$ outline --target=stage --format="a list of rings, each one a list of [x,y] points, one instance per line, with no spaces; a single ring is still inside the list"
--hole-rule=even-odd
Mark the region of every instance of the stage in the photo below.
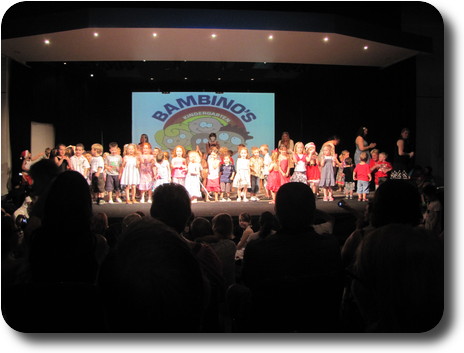
[[[252,216],[253,229],[259,229],[258,222],[259,217],[263,212],[268,211],[275,215],[274,204],[269,204],[269,200],[265,200],[244,202],[237,202],[235,198],[228,202],[205,202],[201,199],[196,203],[192,203],[192,211],[195,216],[211,219],[216,215],[222,213],[227,213],[231,215],[234,220],[234,223],[238,223],[237,219],[240,213],[246,212]],[[337,205],[339,200],[344,200],[349,207],[358,212],[364,212],[368,202],[360,202],[356,199],[350,200],[346,200],[342,194],[334,192],[334,201],[330,202],[325,202],[319,197],[316,201],[316,208],[334,218],[335,223],[334,228],[334,233],[342,244],[347,236],[354,230],[355,224],[355,217],[351,212]],[[136,212],[141,212],[145,215],[149,215],[151,204],[147,203],[125,204],[127,203],[106,203],[99,205],[93,204],[93,210],[94,214],[102,212],[107,215],[110,224],[121,221],[126,215]],[[317,216],[315,223],[319,223],[323,222],[322,216]],[[372,198],[373,193],[369,194]]]

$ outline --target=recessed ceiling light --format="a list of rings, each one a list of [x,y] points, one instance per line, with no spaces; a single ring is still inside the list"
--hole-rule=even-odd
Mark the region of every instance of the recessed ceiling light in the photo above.
[[[93,36],[94,34],[94,37],[98,37],[99,35],[99,33],[98,32],[94,32]]]
[[[218,77],[218,80],[221,80],[221,77]]]
[[[254,81],[254,78],[251,78],[251,81]]]
[[[211,33],[211,38],[216,38],[217,36],[217,35],[213,33],[212,35]]]
[[[157,33],[153,33],[152,35],[153,37],[157,37]]]
[[[273,39],[273,35],[272,34],[268,36],[268,39],[271,40]]]
[[[365,45],[363,49],[365,50],[369,49],[368,48],[367,44],[366,47]]]
[[[324,39],[324,42],[328,42],[329,41],[329,37],[324,37],[323,41]]]
[[[154,77],[151,77],[150,80],[154,80]]]
[[[44,40],[44,44],[49,45],[50,44],[50,40],[46,39]]]
[[[184,76],[184,80],[187,80],[189,78],[185,77]]]
[[[90,77],[94,77],[94,74],[90,74]]]

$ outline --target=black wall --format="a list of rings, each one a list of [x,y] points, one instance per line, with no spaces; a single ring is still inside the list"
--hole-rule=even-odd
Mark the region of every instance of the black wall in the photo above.
[[[416,63],[413,58],[387,68],[343,67],[308,65],[298,79],[276,82],[222,82],[219,88],[217,82],[164,83],[172,91],[249,91],[276,92],[275,141],[268,141],[271,146],[279,140],[282,131],[289,131],[292,140],[305,142],[314,141],[318,147],[335,133],[342,138],[337,152],[347,148],[353,156],[357,129],[363,124],[369,128],[368,140],[377,142],[379,150],[388,152],[392,160],[396,141],[402,127],[407,126],[414,130],[416,111],[415,101]],[[14,62],[11,67],[10,106],[10,123],[13,163],[13,168],[19,169],[19,155],[22,150],[30,148],[30,121],[50,123],[55,126],[56,143],[73,144],[81,142],[89,149],[92,143],[101,142],[106,149],[109,142],[116,141],[121,145],[131,141],[131,91],[154,91],[154,84],[131,80],[122,80],[111,78],[92,78],[79,71],[50,65],[28,67]]]

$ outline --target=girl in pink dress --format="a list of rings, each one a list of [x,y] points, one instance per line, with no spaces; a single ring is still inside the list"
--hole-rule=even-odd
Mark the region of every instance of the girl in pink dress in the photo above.
[[[187,165],[185,155],[186,157],[186,152],[184,146],[178,145],[173,149],[172,154],[171,166],[172,176],[172,182],[180,184],[185,186],[185,179],[187,172]]]
[[[279,148],[279,169],[281,177],[281,185],[282,185],[289,182],[290,180],[289,174],[290,170],[289,165],[289,159],[287,155],[287,149],[284,145]]]
[[[220,160],[218,156],[218,153],[216,149],[212,149],[209,156],[207,161],[208,165],[208,173],[206,187],[207,190],[214,193],[214,199],[217,203],[218,199],[218,194],[221,190],[220,186],[219,177]],[[207,197],[205,201],[210,201]]]
[[[148,202],[151,203],[152,193],[154,181],[154,177],[156,174],[155,158],[152,152],[151,146],[148,142],[142,143],[142,154],[140,157],[140,181],[139,188],[141,196],[140,202],[143,203],[145,202],[145,195],[148,191]]]

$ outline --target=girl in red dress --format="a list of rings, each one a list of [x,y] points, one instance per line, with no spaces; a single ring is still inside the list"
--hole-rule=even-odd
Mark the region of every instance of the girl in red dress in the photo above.
[[[279,168],[279,152],[276,150],[274,150],[271,155],[271,162],[269,165],[269,174],[267,183],[266,187],[271,194],[272,200],[268,202],[273,205],[275,202],[276,193],[281,185],[281,178]]]

